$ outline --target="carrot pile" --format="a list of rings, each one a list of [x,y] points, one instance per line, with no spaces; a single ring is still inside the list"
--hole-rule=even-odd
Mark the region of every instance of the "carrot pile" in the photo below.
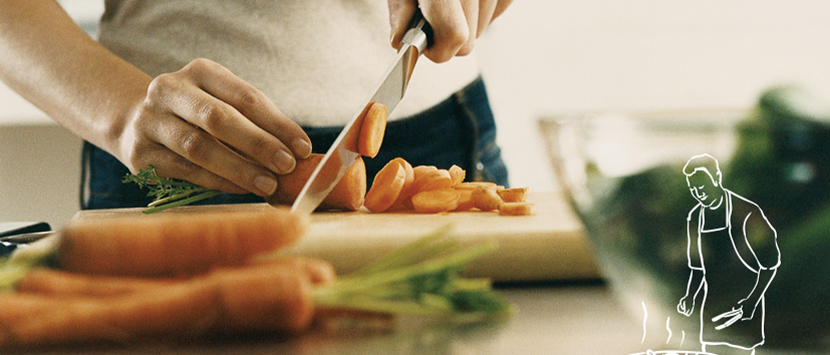
[[[463,182],[467,172],[455,164],[448,169],[440,169],[434,166],[422,165],[414,167],[402,158],[395,158],[384,166],[377,174],[371,187],[365,196],[364,205],[369,211],[376,213],[391,211],[413,211],[419,213],[436,213],[460,211],[497,211],[502,215],[533,215],[533,204],[526,201],[528,188],[505,188],[489,182]]]
[[[466,279],[458,276],[468,262],[494,249],[494,242],[464,247],[449,237],[447,228],[415,241],[352,274],[337,278],[331,265],[319,259],[279,255],[276,251],[300,238],[308,226],[308,216],[289,213],[287,208],[264,208],[240,211],[204,211],[154,214],[137,218],[117,215],[105,218],[73,221],[57,236],[42,240],[27,248],[19,248],[10,260],[0,260],[0,328],[0,349],[41,347],[85,343],[127,344],[151,340],[197,340],[210,335],[258,332],[291,333],[305,330],[317,316],[366,316],[368,312],[376,314],[457,315],[491,317],[511,314],[511,306],[491,289],[489,279]]]
[[[41,250],[35,245],[5,261],[0,275],[5,286],[13,291],[0,294],[0,348],[15,348],[89,342],[127,343],[149,338],[192,338],[208,334],[256,331],[292,332],[307,328],[314,315],[313,288],[334,281],[334,271],[327,262],[301,257],[285,257],[258,262],[257,257],[293,242],[303,234],[308,224],[307,218],[289,213],[287,209],[264,208],[256,211],[148,215],[143,218],[113,217],[91,223],[72,223],[55,239],[42,241],[54,245]]]

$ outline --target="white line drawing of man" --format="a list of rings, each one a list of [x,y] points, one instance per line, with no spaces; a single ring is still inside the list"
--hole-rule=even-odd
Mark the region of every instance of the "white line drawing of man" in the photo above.
[[[772,281],[781,262],[776,232],[758,205],[723,187],[718,161],[706,153],[690,158],[683,169],[691,194],[699,202],[689,213],[687,219],[687,251],[688,265],[691,270],[685,294],[677,305],[678,312],[689,317],[694,311],[696,299],[702,294],[700,308],[700,340],[703,352],[719,354],[754,354],[756,348],[764,343],[765,293]],[[725,332],[741,334],[743,338],[727,338]]]

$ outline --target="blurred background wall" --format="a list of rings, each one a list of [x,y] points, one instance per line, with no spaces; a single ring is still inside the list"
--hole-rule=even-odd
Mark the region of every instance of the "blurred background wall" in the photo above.
[[[622,110],[663,110],[711,108],[746,108],[752,106],[760,93],[769,86],[785,83],[803,83],[830,99],[830,23],[826,19],[830,4],[822,0],[759,1],[739,0],[706,0],[678,2],[658,0],[600,1],[516,0],[504,15],[497,20],[477,46],[500,131],[498,139],[511,174],[511,184],[539,190],[555,189],[555,180],[536,125],[539,118],[559,115]],[[65,224],[79,209],[78,201],[80,141],[0,83],[0,220],[34,220],[50,222],[55,228]],[[63,0],[63,4],[74,18],[94,36],[96,20],[103,8],[103,1]]]

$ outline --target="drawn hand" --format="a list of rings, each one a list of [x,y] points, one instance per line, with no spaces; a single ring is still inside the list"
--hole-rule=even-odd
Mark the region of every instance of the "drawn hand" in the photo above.
[[[677,311],[683,315],[688,317],[689,315],[690,317],[694,310],[694,301],[693,299],[689,302],[688,297],[684,296],[679,302],[677,307]],[[692,304],[686,304],[690,302]]]
[[[730,326],[743,318],[743,307],[739,305],[735,308],[730,311],[725,312],[711,319],[714,322],[718,322],[722,320],[722,319],[726,319],[724,323],[720,325],[715,328],[716,330],[720,330]]]

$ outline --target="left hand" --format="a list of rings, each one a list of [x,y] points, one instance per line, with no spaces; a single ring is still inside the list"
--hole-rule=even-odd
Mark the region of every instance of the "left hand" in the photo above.
[[[420,7],[424,17],[431,26],[434,33],[433,43],[423,54],[434,62],[439,63],[447,61],[453,57],[466,55],[472,52],[476,40],[492,22],[497,17],[502,14],[513,0],[388,0],[392,37],[391,41],[393,47],[400,48],[402,38],[416,10]]]

